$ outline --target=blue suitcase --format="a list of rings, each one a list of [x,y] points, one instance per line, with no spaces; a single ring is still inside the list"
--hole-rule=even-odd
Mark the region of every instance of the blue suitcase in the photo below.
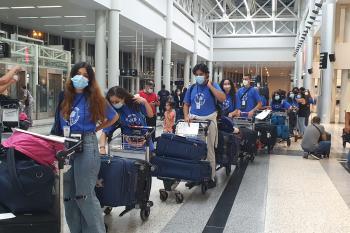
[[[97,185],[95,189],[96,195],[100,202],[101,206],[115,207],[122,206],[126,207],[125,211],[121,215],[121,216],[137,206],[141,209],[141,214],[149,215],[150,208],[153,204],[149,200],[152,180],[151,173],[151,164],[146,161],[142,160],[123,158],[116,156],[112,157],[108,156],[101,156],[101,167],[99,172]]]
[[[206,159],[207,153],[207,146],[205,142],[199,139],[179,136],[174,134],[164,133],[158,138],[157,144],[156,155],[163,156],[172,158],[197,161]]]
[[[277,128],[277,137],[282,139],[284,140],[288,140],[286,139],[290,138],[290,136],[289,127],[285,125],[278,125]]]
[[[151,162],[155,169],[152,174],[152,175],[159,178],[169,178],[178,180],[182,180],[194,182],[208,182],[211,178],[211,169],[209,161],[196,161],[177,159],[160,156],[156,156],[151,159]]]

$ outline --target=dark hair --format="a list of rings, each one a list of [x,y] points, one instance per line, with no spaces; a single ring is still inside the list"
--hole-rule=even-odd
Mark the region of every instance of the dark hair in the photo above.
[[[281,103],[282,101],[282,97],[280,91],[275,91],[272,95],[272,103]],[[278,95],[280,96],[280,98],[277,102],[277,100],[275,100],[275,96]]]
[[[298,87],[294,87],[292,90],[293,93],[296,94],[300,92],[298,91],[300,91]]]
[[[140,111],[140,104],[139,104],[134,100],[134,96],[127,91],[127,90],[123,88],[118,86],[114,86],[108,90],[106,97],[108,102],[111,104],[110,99],[113,96],[115,96],[119,98],[124,100],[126,106],[130,108],[135,111]]]
[[[164,89],[165,89],[166,86],[164,84],[160,87]]]
[[[220,82],[220,86],[223,91],[223,86],[225,81],[228,80],[231,86],[231,90],[230,90],[229,94],[231,97],[234,105],[235,105],[236,99],[236,92],[235,87],[232,81],[232,80],[225,78]]]
[[[305,88],[303,87],[302,86],[299,90],[302,92],[305,92]]]
[[[28,86],[24,85],[23,84],[22,89],[27,89],[27,87]]]
[[[174,102],[173,101],[169,101],[169,99],[166,103],[167,105],[168,103],[170,107],[173,108],[174,108]]]
[[[312,118],[312,123],[319,124],[321,123],[321,119],[317,116],[316,116]]]
[[[202,63],[195,65],[195,67],[193,69],[193,74],[197,74],[195,73],[199,70],[206,74],[209,74],[209,70],[206,64]]]
[[[65,87],[64,95],[64,99],[61,105],[62,114],[64,119],[68,119],[71,113],[75,95],[76,95],[75,89],[71,80],[71,78],[78,74],[80,68],[85,68],[87,72],[89,81],[88,86],[84,89],[84,93],[87,98],[89,105],[89,110],[91,113],[91,120],[96,123],[100,123],[104,121],[106,117],[106,101],[102,94],[100,89],[96,80],[94,71],[92,67],[89,63],[83,62],[79,62],[72,67],[70,74],[70,78],[67,79]]]

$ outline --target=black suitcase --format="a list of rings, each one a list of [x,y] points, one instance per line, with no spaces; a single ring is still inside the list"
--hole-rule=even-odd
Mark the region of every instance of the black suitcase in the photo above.
[[[216,163],[219,167],[216,169],[218,170],[222,168],[226,168],[226,174],[230,176],[231,170],[231,165],[240,165],[239,161],[240,151],[240,139],[234,135],[235,134],[219,130],[218,135],[218,144],[216,149],[215,150]]]
[[[263,145],[267,146],[268,153],[272,152],[271,151],[274,147],[277,141],[277,127],[278,126],[269,124],[263,123],[259,124],[256,124],[255,126],[255,130],[258,134],[258,138]]]
[[[258,135],[257,132],[245,127],[240,127],[240,136],[241,144],[240,146],[241,152],[247,153],[248,154],[254,156],[257,154],[257,146],[256,144],[258,139]]]

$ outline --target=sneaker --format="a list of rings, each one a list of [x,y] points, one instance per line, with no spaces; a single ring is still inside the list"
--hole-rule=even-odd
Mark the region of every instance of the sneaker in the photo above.
[[[310,154],[314,159],[318,160],[322,159],[322,155],[316,154]]]
[[[304,154],[303,157],[304,159],[308,159],[308,154]]]
[[[208,189],[211,189],[216,187],[216,180],[214,179],[215,180],[210,180],[208,183]]]

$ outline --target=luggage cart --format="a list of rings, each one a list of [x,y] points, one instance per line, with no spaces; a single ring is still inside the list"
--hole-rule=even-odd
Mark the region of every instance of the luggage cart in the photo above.
[[[290,125],[288,113],[287,111],[274,111],[272,114],[272,116],[281,117],[284,119],[284,124],[282,125],[288,127],[288,136],[280,138],[278,136],[279,142],[287,142],[287,145],[289,148],[291,144],[291,140],[289,132],[290,132],[289,127]],[[280,126],[278,123],[277,126]]]
[[[182,126],[188,123],[183,120],[178,120],[175,125],[175,134],[181,136],[192,137],[203,140],[207,143],[208,130],[210,125],[211,121],[192,120],[190,124],[189,122],[190,128],[193,126],[199,130],[195,131],[184,131]],[[164,189],[159,190],[161,200],[164,201],[168,200],[169,193],[174,193],[176,202],[179,204],[183,202],[184,198],[182,193],[176,189],[178,185],[181,181],[188,182],[186,181],[192,182],[189,180],[182,180],[170,177],[157,177],[158,179],[163,180],[164,185]],[[201,182],[197,183],[197,187],[199,184],[201,187],[201,191],[203,195],[207,192],[208,188],[208,182],[210,181],[205,179]]]
[[[19,120],[20,110],[20,105],[18,100],[16,99],[8,99],[4,100],[0,100],[0,118],[1,126],[8,129],[7,131],[11,132],[11,128],[19,128],[20,118]]]
[[[250,130],[253,131],[255,130],[255,124],[253,120],[249,118],[243,117],[234,117],[233,120],[235,127],[239,128],[241,132],[242,128],[245,128]],[[250,152],[246,151],[243,149],[245,146],[244,144],[246,143],[244,138],[241,137],[241,149],[239,158],[238,163],[239,168],[243,162],[249,161],[253,162],[257,154],[255,150],[255,152]]]
[[[109,140],[108,149],[108,154],[111,158],[115,155],[120,157],[132,159],[136,160],[143,160],[149,163],[151,155],[151,146],[152,135],[155,131],[155,127],[143,126],[128,126],[133,131],[132,135],[127,135],[122,132],[113,137]],[[138,203],[132,208],[128,208],[119,215],[121,217],[134,208],[135,209],[140,209],[140,216],[143,221],[147,220],[150,214],[150,209],[153,205],[153,202],[148,200],[142,203]],[[104,212],[107,215],[111,214],[113,207],[105,207]],[[148,188],[151,189],[151,182]]]

